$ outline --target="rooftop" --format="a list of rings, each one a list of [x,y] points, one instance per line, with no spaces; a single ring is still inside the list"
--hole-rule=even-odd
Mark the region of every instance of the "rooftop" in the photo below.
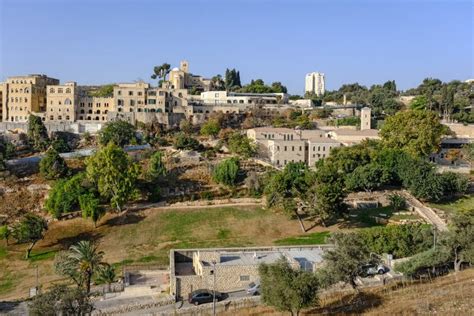
[[[331,133],[334,133],[339,136],[378,136],[379,132],[379,131],[375,129],[365,130],[361,130],[343,129],[334,129],[336,130],[332,130]]]

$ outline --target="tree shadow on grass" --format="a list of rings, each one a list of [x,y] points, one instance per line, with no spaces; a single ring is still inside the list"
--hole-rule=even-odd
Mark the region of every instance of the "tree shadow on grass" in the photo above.
[[[136,224],[140,222],[145,219],[145,216],[140,214],[128,212],[127,213],[120,216],[117,216],[109,219],[100,225],[115,226],[119,226],[132,224]]]
[[[97,232],[91,231],[93,232],[84,232],[79,234],[75,236],[61,238],[57,240],[57,244],[62,248],[60,249],[67,249],[71,246],[82,240],[95,241],[103,237],[103,234]]]
[[[320,307],[307,311],[305,314],[311,315],[316,314],[356,314],[363,313],[381,305],[383,301],[381,296],[377,294],[368,292],[360,292],[357,294],[349,294],[345,295],[339,299]]]

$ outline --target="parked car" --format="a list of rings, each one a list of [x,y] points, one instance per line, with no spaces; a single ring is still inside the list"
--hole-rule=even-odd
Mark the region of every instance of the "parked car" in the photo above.
[[[372,276],[377,274],[381,275],[389,271],[389,269],[385,266],[381,264],[375,265],[377,264],[367,264],[363,266],[362,267],[362,275],[363,277]]]
[[[213,290],[201,289],[199,290],[193,291],[189,296],[188,300],[190,304],[198,305],[200,304],[213,302]],[[224,295],[221,293],[216,291],[215,293],[216,301],[220,301],[220,300],[224,299]]]
[[[261,284],[252,282],[253,283],[250,283],[246,291],[248,295],[260,295],[260,285]]]

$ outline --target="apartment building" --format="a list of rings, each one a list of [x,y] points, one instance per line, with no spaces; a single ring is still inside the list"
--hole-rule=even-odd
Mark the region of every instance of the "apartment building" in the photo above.
[[[116,85],[113,92],[114,102],[116,106],[118,112],[123,112],[127,113],[134,112],[143,112],[144,107],[145,109],[146,92],[150,87],[149,83],[139,82],[134,83],[121,83]]]
[[[319,96],[324,94],[325,92],[325,77],[324,73],[314,72],[312,73],[308,73],[305,78],[305,93],[307,93],[314,94]]]
[[[77,121],[96,121],[103,122],[108,121],[108,112],[115,112],[116,109],[113,97],[92,97],[86,94],[82,94],[79,98],[78,105],[75,109],[75,116]]]
[[[47,101],[46,112],[44,115],[45,121],[75,122],[76,118],[76,108],[78,104],[79,100],[79,96],[76,82],[69,82],[62,85],[47,85],[46,90],[46,97]]]
[[[274,165],[278,167],[283,167],[292,162],[303,162],[312,168],[317,161],[326,157],[330,154],[330,149],[341,146],[341,143],[336,140],[328,138],[325,131],[319,130],[297,130],[285,128],[262,127],[247,130],[247,136],[257,143],[259,153],[262,157],[267,159]]]
[[[199,100],[206,105],[241,105],[250,106],[260,104],[284,104],[288,103],[288,94],[282,93],[242,93],[222,91],[208,91],[200,94]]]
[[[2,101],[2,120],[12,122],[27,122],[29,115],[34,113],[45,112],[47,104],[47,85],[58,85],[60,80],[37,74],[32,75],[11,77],[3,84]]]

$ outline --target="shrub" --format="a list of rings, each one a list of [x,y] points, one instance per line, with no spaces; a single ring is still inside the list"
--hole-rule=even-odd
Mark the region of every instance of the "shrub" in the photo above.
[[[200,145],[199,141],[194,138],[183,133],[178,133],[174,141],[174,146],[176,149],[187,150],[195,150],[199,149]]]
[[[233,186],[236,184],[240,167],[239,160],[235,158],[231,158],[225,160],[218,164],[214,170],[213,175],[213,179],[217,182],[229,186]]]
[[[256,147],[246,135],[242,135],[242,134],[238,132],[234,132],[229,138],[228,142],[230,151],[245,158],[248,158],[254,156],[256,152]]]
[[[136,130],[134,126],[127,122],[119,120],[107,123],[105,127],[100,131],[99,136],[99,143],[104,146],[111,142],[115,143],[118,146],[123,147],[132,143],[137,143],[136,134]]]
[[[62,214],[74,211],[79,207],[79,197],[87,192],[87,188],[83,185],[85,180],[85,173],[80,173],[67,180],[61,180],[57,181],[49,193],[48,199],[46,200],[45,205],[46,210],[48,210],[53,217],[57,218],[61,216]]]
[[[219,122],[215,119],[212,119],[208,121],[201,127],[200,133],[201,131],[201,135],[208,136],[215,136],[219,134],[220,128]]]
[[[51,142],[52,149],[53,147],[57,152],[61,153],[70,152],[71,150],[70,146],[67,143],[63,138],[58,138]]]
[[[152,181],[156,181],[160,176],[162,176],[166,175],[166,168],[163,162],[163,153],[159,151],[155,151],[150,158],[148,169],[148,176]]]
[[[391,208],[395,211],[401,210],[405,208],[406,206],[406,199],[402,196],[398,194],[392,194],[387,198],[389,199]]]
[[[408,260],[395,265],[395,270],[404,274],[408,276],[413,277],[420,273],[424,272],[427,268],[433,271],[440,267],[446,266],[448,261],[450,260],[450,256],[448,252],[443,249],[435,249],[433,248],[417,254]]]
[[[40,170],[40,174],[47,179],[58,179],[64,177],[68,174],[68,168],[65,161],[54,148],[50,148],[46,153],[45,157],[41,159],[39,166]]]
[[[93,194],[89,193],[78,196],[80,197],[79,198],[79,203],[82,213],[83,218],[91,218],[94,223],[94,226],[97,227],[97,221],[105,214],[105,210],[99,205],[99,199],[96,198]]]

